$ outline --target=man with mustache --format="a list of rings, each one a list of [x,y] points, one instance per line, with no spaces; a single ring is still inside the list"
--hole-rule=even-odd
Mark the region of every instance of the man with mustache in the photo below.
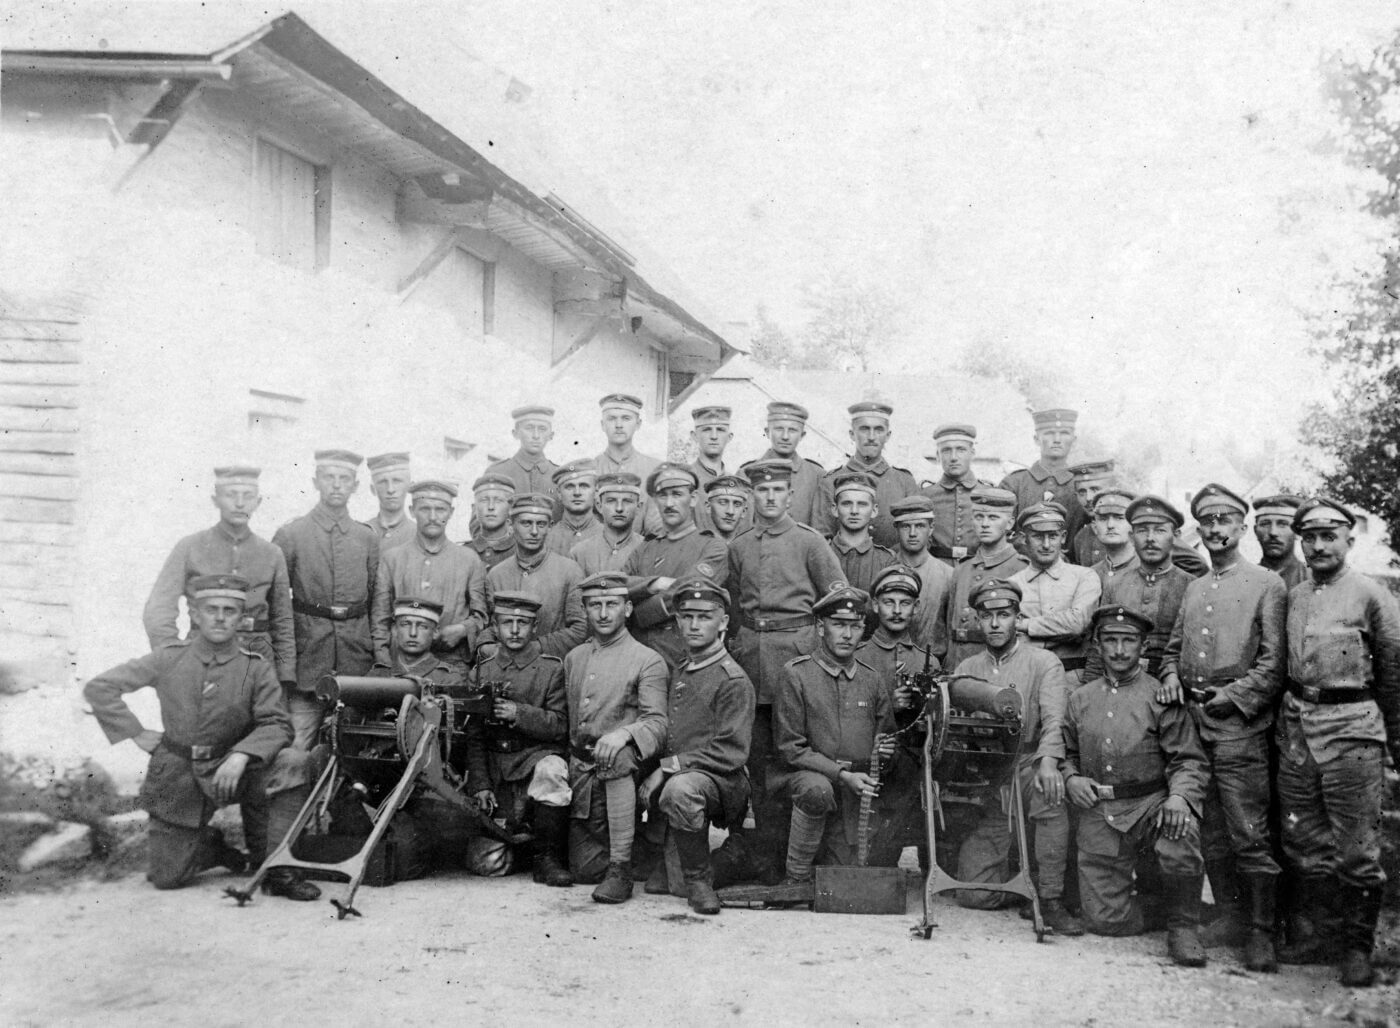
[[[835,490],[838,480],[851,473],[865,474],[875,483],[877,511],[871,529],[874,543],[890,549],[897,544],[897,534],[888,510],[894,502],[917,491],[917,483],[908,470],[890,465],[882,455],[892,433],[890,423],[894,407],[878,401],[862,401],[848,407],[851,423],[849,434],[856,452],[841,466],[827,473],[821,480],[813,513],[813,527],[829,538],[837,531],[839,518],[836,512]]]

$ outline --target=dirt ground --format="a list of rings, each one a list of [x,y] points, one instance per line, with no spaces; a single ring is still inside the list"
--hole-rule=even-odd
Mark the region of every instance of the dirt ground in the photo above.
[[[183,892],[156,892],[138,874],[110,882],[84,881],[0,899],[0,1025],[87,1024],[310,1025],[608,1023],[855,1025],[883,1023],[1049,1025],[1316,1025],[1400,1023],[1400,986],[1351,991],[1334,984],[1331,968],[1289,968],[1275,977],[1248,974],[1227,950],[1215,950],[1205,970],[1176,969],[1166,958],[1163,933],[1127,940],[1050,938],[1042,945],[1015,912],[967,912],[940,898],[931,941],[910,938],[921,904],[916,872],[910,871],[907,916],[818,915],[807,911],[726,910],[715,919],[693,916],[682,900],[641,894],[620,908],[594,905],[585,886],[560,891],[532,884],[527,874],[488,881],[457,872],[360,892],[355,903],[365,916],[338,922],[329,903],[300,904],[262,896],[241,910],[221,894],[231,878],[211,873]]]

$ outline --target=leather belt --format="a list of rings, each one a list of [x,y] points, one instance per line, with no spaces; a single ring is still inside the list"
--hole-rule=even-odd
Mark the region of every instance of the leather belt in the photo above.
[[[1142,798],[1168,789],[1168,784],[1165,778],[1159,778],[1154,780],[1109,784],[1098,784],[1099,799],[1112,799],[1125,800]]]
[[[1082,670],[1086,667],[1087,661],[1083,656],[1076,658],[1060,658],[1062,666],[1065,671],[1075,671]]]
[[[782,631],[793,630],[815,624],[816,618],[811,615],[798,615],[785,617],[767,618],[753,618],[745,616],[740,619],[744,628],[759,632]]]
[[[972,556],[973,548],[965,547],[950,547],[934,546],[930,548],[930,553],[937,558],[960,563]]]
[[[269,631],[270,627],[270,619],[256,619],[250,616],[246,616],[240,620],[238,631],[244,633],[265,633]]]
[[[338,621],[352,620],[364,616],[368,611],[368,602],[362,601],[346,605],[326,606],[307,602],[293,598],[293,608],[295,612],[309,616]]]
[[[1288,691],[1296,697],[1314,704],[1325,705],[1366,702],[1373,699],[1373,692],[1368,688],[1321,688],[1305,686],[1290,680],[1286,683]]]
[[[168,751],[186,760],[198,760],[203,761],[220,759],[229,752],[229,748],[204,745],[191,746],[171,740],[163,735],[159,745]]]

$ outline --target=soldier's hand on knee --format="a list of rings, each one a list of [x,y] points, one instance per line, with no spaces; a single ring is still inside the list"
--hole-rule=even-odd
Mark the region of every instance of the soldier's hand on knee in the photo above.
[[[492,815],[498,806],[498,802],[492,790],[486,789],[475,793],[473,797],[477,805],[481,812],[488,816]]]
[[[1057,807],[1064,801],[1064,782],[1058,767],[1058,762],[1052,758],[1046,757],[1041,760],[1035,776],[1035,789],[1044,795],[1049,805]]]
[[[1081,809],[1092,809],[1098,802],[1098,796],[1094,780],[1082,775],[1074,775],[1064,783],[1066,792],[1071,803]]]
[[[1188,803],[1181,796],[1170,796],[1159,811],[1157,820],[1159,829],[1166,838],[1173,840],[1181,839],[1186,833],[1192,815]]]
[[[216,800],[223,804],[232,802],[237,792],[242,777],[250,758],[246,753],[234,752],[225,757],[214,773],[212,781]]]
[[[1172,672],[1161,676],[1160,685],[1155,695],[1157,702],[1165,704],[1175,704],[1183,702],[1183,694],[1179,677]]]
[[[623,730],[618,729],[608,733],[599,738],[595,745],[594,754],[595,763],[603,770],[609,770],[615,762],[620,752],[629,742],[631,738],[630,734]]]

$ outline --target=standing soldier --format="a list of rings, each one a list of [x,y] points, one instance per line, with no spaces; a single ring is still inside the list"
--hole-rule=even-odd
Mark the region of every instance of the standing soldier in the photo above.
[[[607,442],[606,448],[596,459],[598,474],[625,472],[635,474],[644,482],[662,461],[634,450],[632,441],[641,424],[642,401],[634,396],[614,392],[600,399],[601,423]],[[662,529],[660,515],[653,505],[647,504],[643,511],[641,528],[643,535],[654,535]]]
[[[727,544],[731,543],[738,535],[752,527],[753,520],[751,508],[752,495],[747,481],[739,476],[725,475],[712,480],[704,486],[705,498],[701,505],[705,511],[710,530],[714,536]]]
[[[1285,855],[1299,876],[1298,929],[1281,955],[1286,963],[1316,963],[1340,955],[1342,985],[1365,988],[1374,982],[1371,954],[1386,876],[1380,863],[1384,748],[1388,745],[1392,761],[1400,768],[1400,610],[1387,590],[1346,566],[1355,518],[1335,500],[1320,498],[1301,504],[1292,526],[1299,535],[1312,578],[1291,589],[1287,619],[1288,683],[1278,724],[1278,797],[1285,812],[1282,840]]]
[[[762,461],[781,460],[788,462],[792,468],[790,491],[789,515],[800,524],[815,525],[815,514],[820,482],[825,473],[820,463],[796,454],[797,447],[805,436],[809,413],[807,409],[799,404],[775,400],[767,405],[767,419],[765,434],[769,441],[769,448],[754,461],[740,467],[740,475],[747,475],[748,465]]]
[[[1308,566],[1297,556],[1293,519],[1303,501],[1300,497],[1282,494],[1254,500],[1254,515],[1254,533],[1262,552],[1260,566],[1279,575],[1289,591],[1308,578]]]
[[[836,517],[836,531],[827,539],[837,556],[848,584],[867,593],[876,575],[880,570],[898,562],[891,548],[875,543],[872,533],[872,523],[880,514],[876,482],[867,474],[856,472],[838,474],[833,487],[833,511]]]
[[[286,696],[298,748],[310,750],[316,743],[323,712],[314,690],[326,674],[365,675],[374,661],[369,611],[379,559],[378,540],[373,530],[349,517],[348,502],[358,485],[357,472],[363,458],[347,450],[316,451],[313,484],[321,498],[312,511],[283,525],[274,535],[273,542],[282,549],[288,569],[298,653],[297,687]]]
[[[512,557],[487,572],[487,607],[494,612],[494,597],[497,592],[526,592],[541,601],[541,607],[537,614],[535,637],[546,655],[562,657],[585,639],[586,627],[580,591],[583,575],[578,565],[568,558],[547,551],[544,546],[549,529],[553,504],[551,498],[543,494],[516,495],[511,507],[511,530],[517,542]]]
[[[894,409],[888,404],[874,401],[863,401],[847,407],[851,420],[850,437],[855,445],[855,454],[841,466],[829,472],[822,478],[813,512],[813,527],[828,537],[835,533],[838,519],[835,513],[835,487],[837,478],[851,472],[867,474],[876,484],[876,500],[881,512],[876,515],[873,526],[873,540],[882,547],[891,548],[897,544],[897,534],[888,510],[894,502],[917,491],[917,484],[909,470],[892,466],[883,458],[883,451],[892,433],[889,422]]]
[[[974,474],[972,463],[975,456],[976,427],[965,423],[949,423],[938,426],[934,432],[934,441],[943,476],[937,481],[924,483],[918,492],[931,501],[933,517],[930,548],[934,556],[952,567],[971,557],[977,546],[977,535],[972,519],[971,493],[980,486],[990,487],[992,483],[982,481]]]
[[[690,436],[697,446],[697,457],[688,467],[696,475],[701,491],[713,480],[728,475],[723,460],[724,453],[732,438],[731,425],[732,409],[725,406],[696,407],[692,412],[694,426]],[[713,531],[714,526],[710,519],[708,511],[702,503],[696,509],[696,522],[703,531]]]
[[[141,792],[141,805],[149,812],[148,878],[158,890],[187,886],[199,872],[219,865],[241,874],[251,861],[258,865],[290,829],[308,793],[306,752],[289,748],[293,734],[272,662],[240,646],[235,634],[244,615],[248,580],[232,574],[196,577],[187,583],[192,627],[190,639],[167,642],[160,649],[96,676],[83,692],[107,738],[114,743],[130,738],[151,757]],[[295,900],[315,900],[320,891],[291,868],[274,868],[263,883],[263,891]],[[220,832],[207,826],[218,807],[235,802],[240,804],[249,857],[226,844]],[[156,689],[164,732],[144,728],[122,696],[145,687]]]
[[[235,574],[249,580],[244,615],[238,626],[239,644],[272,662],[279,680],[289,689],[296,684],[296,646],[285,558],[279,548],[249,530],[249,521],[260,505],[259,468],[246,466],[215,468],[213,502],[219,512],[219,521],[214,527],[180,539],[159,573],[143,612],[143,623],[153,652],[180,638],[177,625],[180,597],[188,597],[188,585],[193,579],[212,574]]]
[[[1273,856],[1269,829],[1270,781],[1267,733],[1273,723],[1282,681],[1286,592],[1280,577],[1240,558],[1238,547],[1244,532],[1248,503],[1223,486],[1211,483],[1193,497],[1192,508],[1212,563],[1212,572],[1188,585],[1162,664],[1163,697],[1187,699],[1201,735],[1211,772],[1203,814],[1202,837],[1206,871],[1221,914],[1202,934],[1207,947],[1238,941],[1244,931],[1243,896],[1249,900],[1246,968],[1263,972],[1276,968],[1274,947],[1275,885],[1280,870]]]
[[[633,551],[644,541],[635,527],[640,507],[642,484],[637,476],[625,472],[600,476],[596,481],[594,502],[600,521],[600,531],[582,540],[571,549],[568,556],[578,564],[586,577],[602,571],[621,571]]]
[[[1100,493],[1094,503],[1091,529],[1102,557],[1090,566],[1105,585],[1113,579],[1124,575],[1136,568],[1138,559],[1133,546],[1131,533],[1126,514],[1129,505],[1135,497],[1129,492],[1116,488],[1109,488]]]
[[[1091,567],[1104,558],[1104,550],[1094,532],[1092,522],[1095,501],[1104,490],[1112,486],[1116,465],[1113,460],[1080,463],[1071,467],[1080,515],[1088,521],[1076,533],[1071,540],[1070,557],[1073,563],[1085,567]]]
[[[1068,466],[1068,460],[1076,439],[1077,412],[1065,409],[1050,409],[1031,413],[1035,429],[1033,438],[1041,454],[1029,468],[1013,471],[1000,483],[1000,488],[1011,491],[1016,497],[1018,509],[1024,509],[1036,503],[1055,501],[1067,510],[1067,537],[1073,539],[1088,520],[1081,508],[1074,487],[1074,477]]]
[[[432,640],[432,652],[459,672],[464,672],[471,661],[478,638],[487,621],[485,566],[470,548],[453,545],[446,539],[446,528],[453,515],[457,488],[452,483],[436,480],[425,480],[411,484],[412,515],[418,530],[413,539],[381,555],[373,597],[371,626],[377,661],[387,663],[395,610],[399,597],[409,596],[429,600],[442,607]]]
[[[500,474],[488,473],[478,478],[473,484],[472,538],[465,545],[476,553],[488,571],[512,556],[515,550],[515,538],[509,524],[511,506],[517,493],[510,478]]]
[[[1021,587],[1022,593],[1015,629],[1033,646],[1045,648],[1058,657],[1072,687],[1078,684],[1089,646],[1087,638],[1093,613],[1098,606],[1102,588],[1099,578],[1092,570],[1068,563],[1064,558],[1066,511],[1057,503],[1050,501],[1032,506],[1020,514],[1017,525],[1024,537],[1030,564],[1009,578]]]
[[[647,480],[647,492],[661,513],[663,534],[646,540],[632,552],[624,566],[632,612],[629,623],[637,641],[661,654],[672,671],[688,660],[688,651],[668,599],[677,579],[701,576],[721,586],[729,575],[727,545],[707,533],[700,532],[692,518],[697,484],[694,473],[685,465],[664,463]]]
[[[410,540],[415,533],[416,524],[404,511],[411,479],[410,454],[403,452],[394,452],[369,457],[366,464],[371,480],[371,487],[378,501],[378,513],[366,524],[375,532],[381,553]]]
[[[553,480],[557,465],[545,456],[544,451],[554,435],[553,423],[554,409],[544,405],[530,404],[511,410],[513,424],[512,435],[520,444],[516,453],[508,459],[491,464],[486,470],[486,475],[499,475],[509,480],[515,493],[546,494],[556,499]]]
[[[598,903],[624,903],[632,894],[631,856],[637,817],[637,772],[642,763],[655,755],[666,739],[668,674],[663,658],[631,637],[625,626],[631,611],[624,575],[604,572],[586,579],[582,587],[591,639],[567,653],[564,662],[569,717],[570,781],[573,792],[569,864],[577,881],[600,882],[591,897]]]
[[[978,618],[971,604],[971,594],[982,582],[1009,578],[1027,565],[1027,561],[1008,540],[1016,510],[1016,495],[1004,489],[980,486],[972,495],[973,519],[978,535],[978,548],[974,555],[955,569],[948,607],[948,649],[945,667],[955,668],[961,661],[983,651],[984,643]]]
[[[944,659],[948,648],[948,607],[952,591],[954,572],[950,565],[930,555],[929,542],[934,523],[934,503],[923,494],[903,498],[893,505],[890,512],[898,533],[897,558],[905,567],[914,572],[921,585],[916,621],[909,630],[916,646],[931,646],[935,656]]]
[[[589,457],[565,464],[553,473],[553,490],[562,508],[560,520],[552,526],[546,541],[546,550],[567,557],[574,546],[601,533],[601,523],[595,512],[595,492],[597,476],[596,462]]]

